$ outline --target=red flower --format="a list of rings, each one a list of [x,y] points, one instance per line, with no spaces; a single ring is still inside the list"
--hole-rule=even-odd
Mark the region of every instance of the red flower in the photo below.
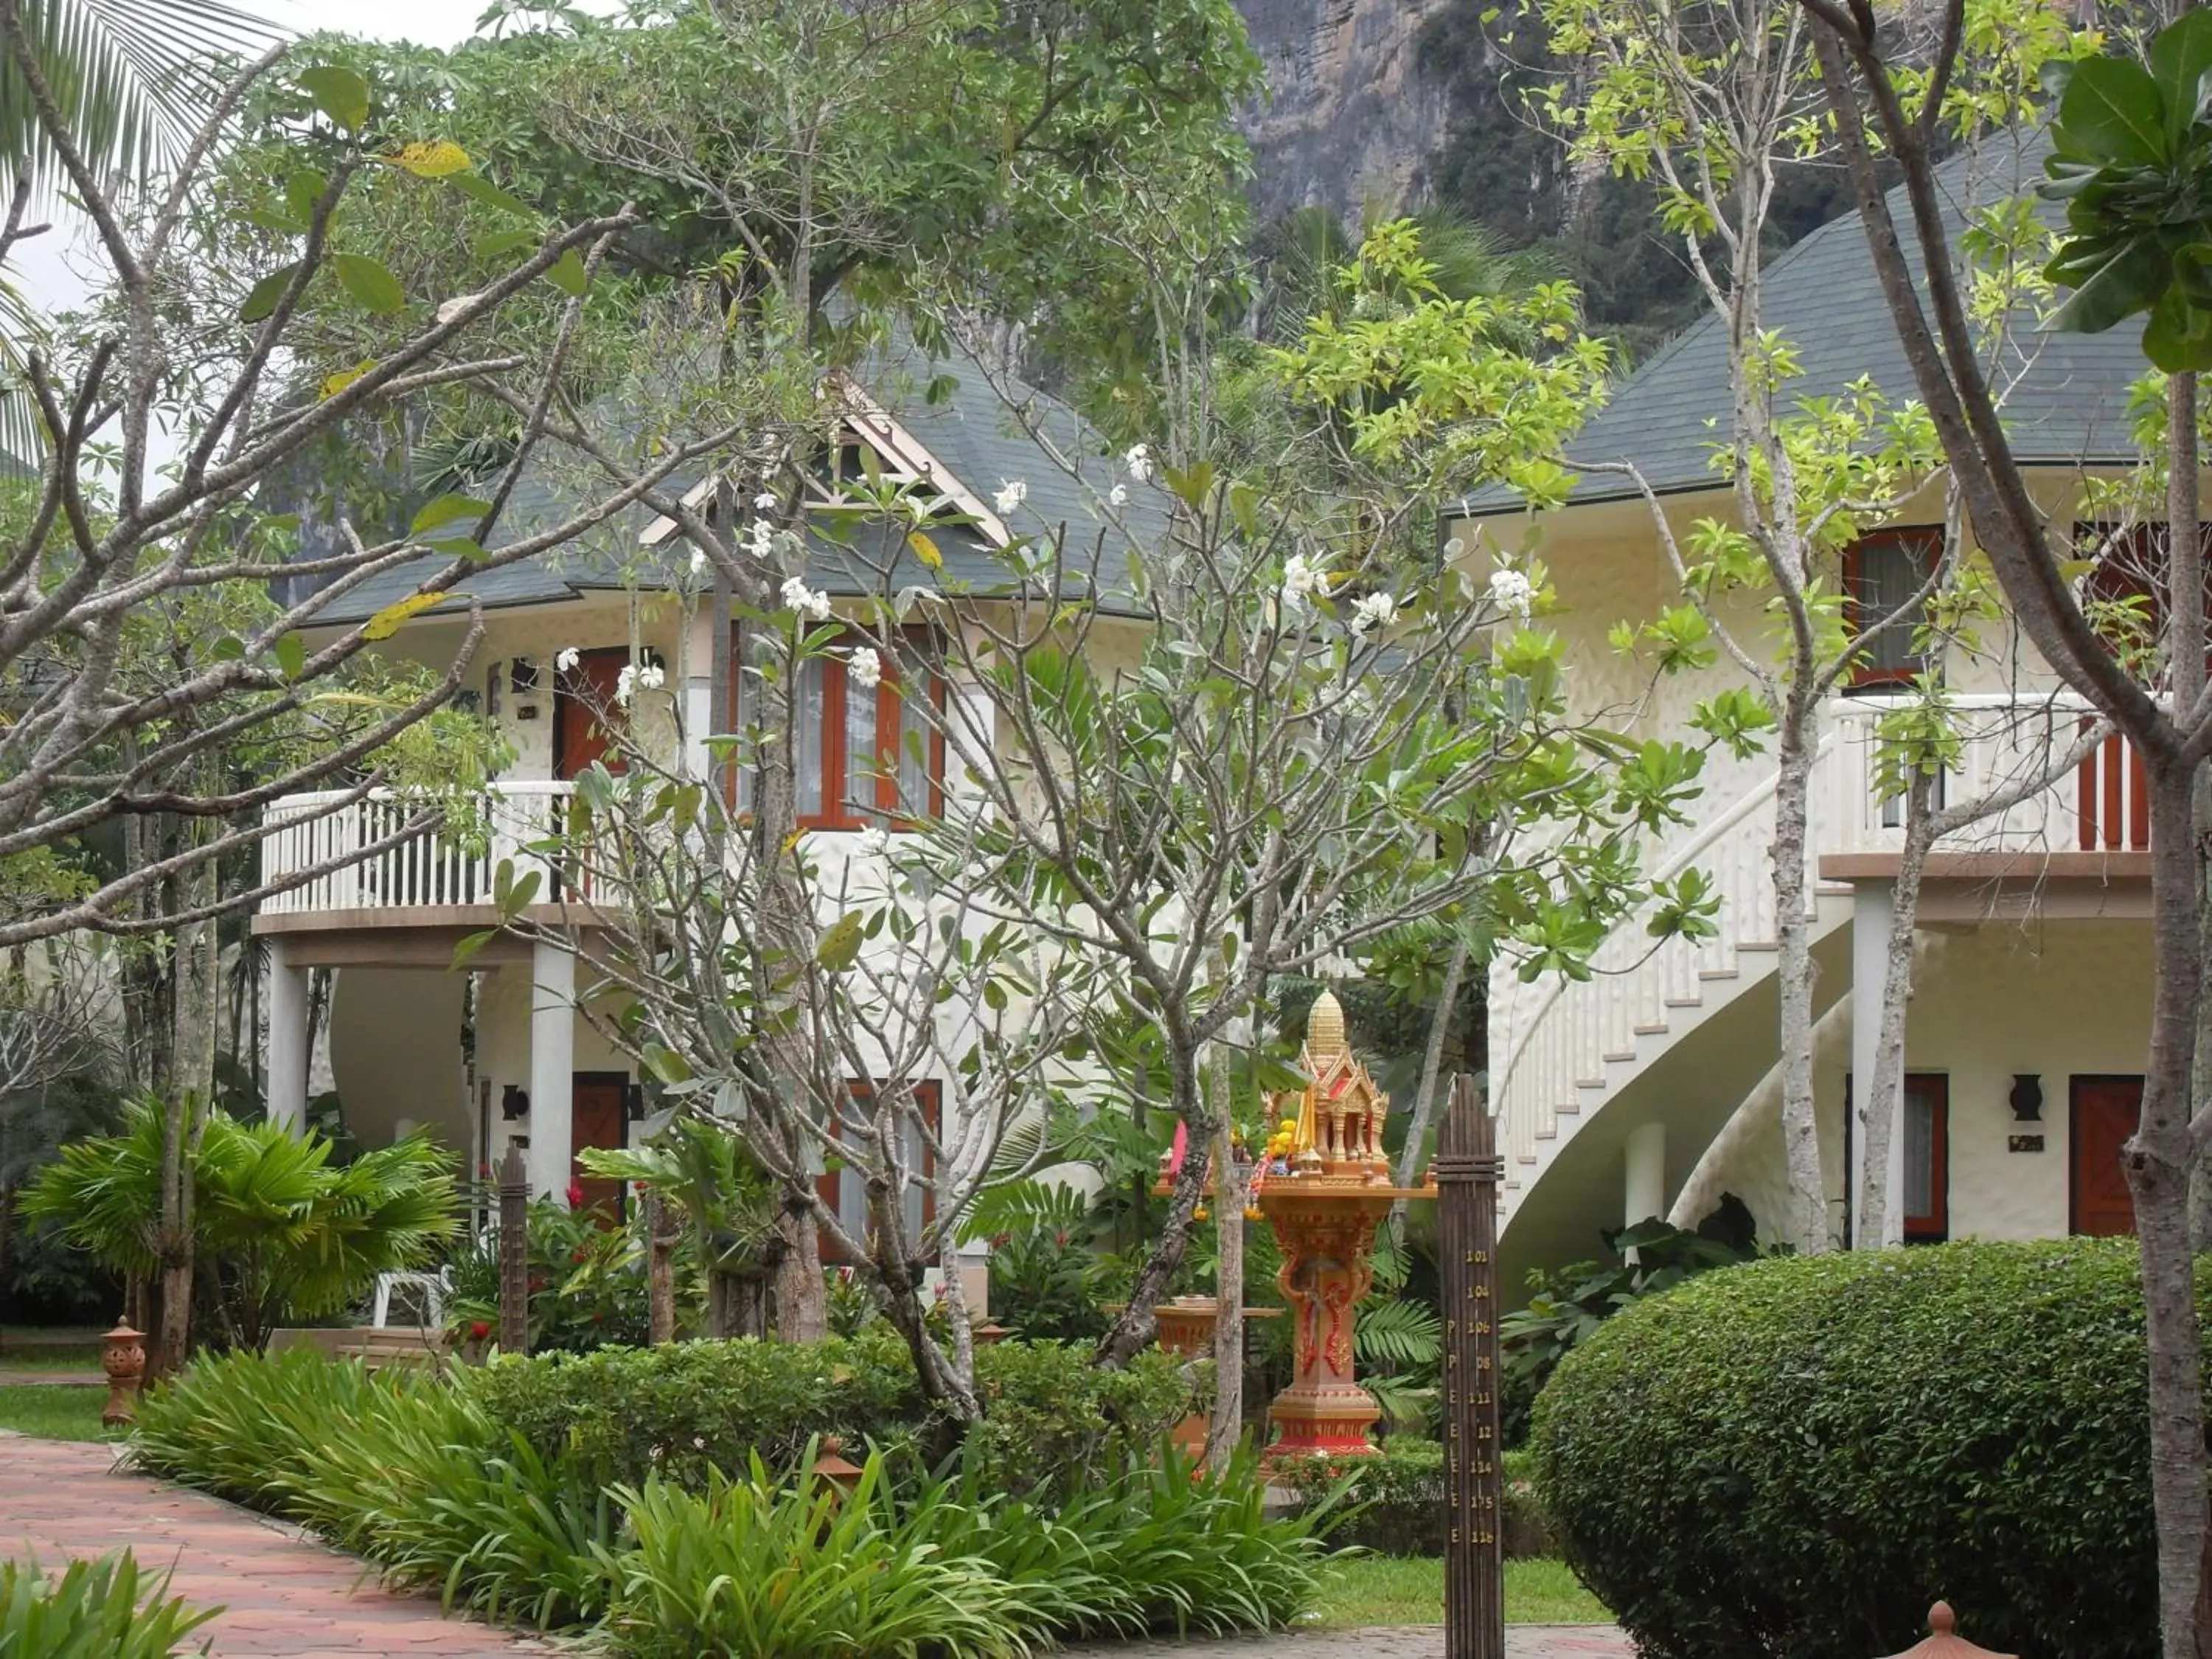
[[[581,1208],[585,1201],[585,1193],[580,1183],[573,1182],[567,1188],[565,1195],[568,1206],[572,1209]]]
[[[578,1264],[583,1264],[587,1260],[587,1252],[584,1248],[579,1247],[572,1252],[572,1262]]]
[[[542,1290],[544,1286],[545,1281],[542,1277],[532,1277],[527,1281],[527,1290],[533,1293]]]
[[[605,1315],[603,1311],[594,1310],[592,1316],[592,1322],[596,1324],[603,1323],[605,1320]]]
[[[471,1338],[474,1340],[482,1340],[489,1336],[491,1328],[488,1322],[476,1321],[469,1327]]]

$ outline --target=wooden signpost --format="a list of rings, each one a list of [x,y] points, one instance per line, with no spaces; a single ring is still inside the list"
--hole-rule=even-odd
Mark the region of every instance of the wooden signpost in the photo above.
[[[1496,1279],[1496,1201],[1503,1161],[1495,1151],[1494,1126],[1472,1078],[1462,1074],[1452,1085],[1431,1176],[1438,1191],[1445,1342],[1443,1381],[1446,1459],[1445,1659],[1504,1659],[1502,1517],[1503,1485],[1500,1459]]]
[[[502,1354],[518,1355],[528,1352],[528,1307],[527,1213],[530,1189],[526,1165],[520,1148],[510,1142],[499,1170],[499,1344]]]

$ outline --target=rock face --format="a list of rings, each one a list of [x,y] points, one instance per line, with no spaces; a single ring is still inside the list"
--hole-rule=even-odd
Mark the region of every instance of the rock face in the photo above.
[[[1452,0],[1237,0],[1254,47],[1263,61],[1272,95],[1243,122],[1255,151],[1255,203],[1262,221],[1298,206],[1324,205],[1354,224],[1365,204],[1392,210],[1418,204],[1425,185],[1425,171],[1445,131],[1448,107],[1442,88],[1425,84],[1417,71],[1419,37],[1425,21],[1449,7]]]

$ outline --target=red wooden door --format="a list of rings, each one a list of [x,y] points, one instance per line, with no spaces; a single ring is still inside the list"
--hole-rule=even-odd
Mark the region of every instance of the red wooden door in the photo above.
[[[2135,1230],[2131,1198],[2121,1164],[2121,1148],[2136,1129],[2143,1082],[2141,1077],[2076,1077],[2071,1080],[2070,1118],[2072,1231],[2077,1234],[2098,1237],[2131,1235]]]
[[[603,721],[615,716],[619,708],[616,695],[622,671],[629,660],[628,651],[619,648],[580,651],[575,667],[557,673],[554,720],[555,775],[559,780],[572,780],[605,755],[610,741]]]
[[[578,1073],[572,1085],[572,1148],[578,1152],[587,1148],[618,1150],[626,1143],[625,1098],[629,1079],[621,1073]],[[622,1215],[623,1182],[587,1175],[580,1162],[572,1164],[572,1180],[583,1190],[585,1207],[597,1208],[611,1224]]]

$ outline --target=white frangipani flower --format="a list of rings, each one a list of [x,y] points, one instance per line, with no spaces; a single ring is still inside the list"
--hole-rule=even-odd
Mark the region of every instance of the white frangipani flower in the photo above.
[[[1304,554],[1293,554],[1285,561],[1280,592],[1285,609],[1293,615],[1303,616],[1310,611],[1312,599],[1316,592],[1326,592],[1326,576],[1319,560]]]
[[[995,509],[1001,514],[1012,514],[1025,502],[1028,492],[1025,482],[1018,480],[1010,482],[1002,480],[1001,484],[994,497]]]
[[[848,659],[848,672],[854,683],[866,690],[873,690],[880,684],[883,672],[881,657],[872,647],[862,647],[852,651]]]
[[[661,689],[665,684],[665,675],[664,668],[657,663],[647,662],[638,667],[635,678],[635,684],[639,689],[650,690]]]
[[[708,558],[703,550],[694,548],[690,556],[690,568],[694,574],[702,573],[708,567]]]
[[[1131,477],[1139,483],[1146,482],[1153,473],[1154,463],[1148,446],[1141,442],[1132,447],[1126,453],[1125,461]]]
[[[561,648],[556,654],[555,664],[557,672],[565,673],[574,672],[580,664],[580,655],[579,649],[572,646]]]
[[[1125,506],[1128,500],[1128,491],[1126,484],[1116,483],[1109,491],[1108,498],[1109,505],[1117,508]]]
[[[860,832],[856,843],[857,850],[865,856],[876,857],[883,855],[889,849],[889,836],[881,827],[872,826]]]
[[[753,521],[750,527],[747,550],[756,559],[765,562],[773,556],[775,534],[775,526],[767,520],[760,519]]]
[[[1521,572],[1502,568],[1492,572],[1489,579],[1489,590],[1492,599],[1504,611],[1524,621],[1528,618],[1532,611],[1534,592],[1531,580]]]
[[[1371,629],[1387,628],[1395,621],[1398,608],[1395,596],[1386,592],[1378,592],[1364,596],[1354,603],[1348,625],[1352,635],[1362,635]]]
[[[778,497],[772,492],[764,490],[752,498],[752,505],[757,511],[767,512],[775,510],[779,505]]]
[[[625,664],[617,677],[615,696],[617,703],[626,708],[630,702],[636,686],[638,670],[635,664]]]
[[[827,621],[831,614],[830,602],[825,592],[809,589],[801,577],[793,576],[784,581],[780,591],[783,604],[787,607],[815,621]]]

